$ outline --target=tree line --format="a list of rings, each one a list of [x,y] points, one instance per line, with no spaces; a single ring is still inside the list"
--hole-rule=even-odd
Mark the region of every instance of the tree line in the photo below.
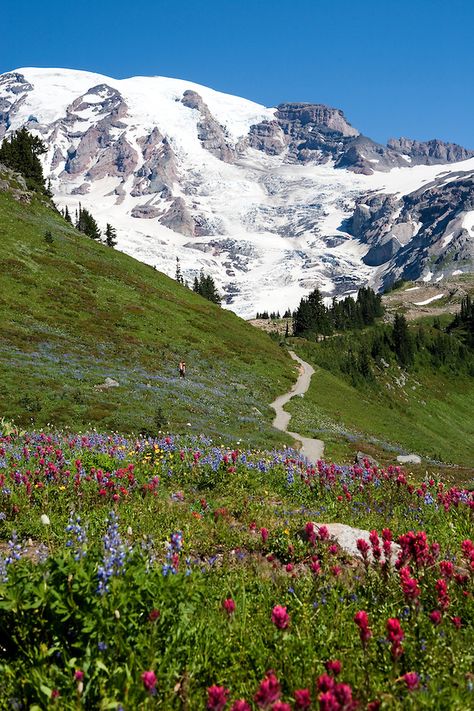
[[[298,307],[293,315],[293,335],[308,338],[314,338],[331,335],[336,332],[361,328],[373,324],[377,318],[383,315],[384,311],[380,294],[376,294],[370,287],[362,287],[358,292],[356,300],[351,295],[341,300],[333,299],[330,306],[326,306],[321,292],[317,288],[307,296],[302,298]]]

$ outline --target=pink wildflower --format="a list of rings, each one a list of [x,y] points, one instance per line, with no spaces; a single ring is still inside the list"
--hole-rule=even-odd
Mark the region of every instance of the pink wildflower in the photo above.
[[[295,711],[307,711],[311,706],[311,698],[310,691],[306,688],[303,689],[295,690],[293,695],[295,700]]]
[[[263,527],[260,530],[262,541],[264,544],[268,540],[269,532],[267,528]]]
[[[318,677],[317,682],[317,686],[319,691],[324,692],[328,692],[334,690],[335,683],[333,678],[327,674],[323,674]]]
[[[281,692],[280,684],[276,676],[273,671],[268,671],[265,678],[261,682],[259,688],[254,697],[254,700],[258,707],[262,709],[268,709],[279,700]]]
[[[361,610],[356,612],[354,617],[354,621],[359,628],[359,632],[361,641],[364,647],[372,635],[372,632],[369,627],[368,622],[368,616],[365,610]]]
[[[223,602],[222,604],[225,611],[228,615],[232,615],[235,611],[236,607],[236,605],[233,599],[231,598],[226,598]]]
[[[231,711],[251,711],[251,708],[247,701],[240,699],[241,700],[236,700],[233,704],[230,710]]]
[[[401,678],[404,680],[408,690],[411,691],[419,687],[419,675],[415,672],[406,672]]]
[[[206,708],[210,711],[223,711],[226,705],[229,694],[229,690],[222,686],[213,685],[207,689],[208,696]]]
[[[420,594],[420,589],[416,579],[411,577],[410,573],[410,569],[407,567],[402,567],[399,572],[401,585],[403,593],[408,600],[415,600]]]
[[[291,707],[288,703],[280,701],[277,701],[272,707],[272,711],[291,711]]]
[[[340,711],[340,704],[332,693],[329,691],[320,694],[318,698],[320,711]]]
[[[328,673],[333,675],[336,676],[340,674],[342,668],[342,664],[339,660],[335,659],[336,660],[329,660],[325,663],[325,667]]]
[[[288,627],[290,619],[287,610],[286,606],[275,605],[273,609],[271,619],[274,625],[279,629],[284,629]]]
[[[145,671],[141,674],[141,678],[146,691],[151,693],[156,688],[157,678],[154,671],[150,670],[151,671]]]
[[[320,540],[328,540],[330,536],[329,533],[328,527],[324,525],[319,527],[318,533]]]
[[[433,610],[429,615],[429,617],[431,621],[434,625],[438,625],[441,623],[442,619],[442,613],[438,610]]]

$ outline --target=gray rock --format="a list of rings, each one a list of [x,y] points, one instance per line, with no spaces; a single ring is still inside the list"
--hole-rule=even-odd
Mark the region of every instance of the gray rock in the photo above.
[[[335,540],[340,547],[350,556],[362,559],[362,555],[357,548],[357,539],[364,539],[370,546],[369,531],[352,527],[348,525],[340,523],[321,523],[313,522],[316,530],[323,526],[328,529],[331,539]],[[393,565],[400,550],[400,546],[392,542],[391,548],[392,552],[390,561]],[[368,554],[369,560],[373,560],[371,549]],[[382,549],[381,561],[386,560]]]
[[[235,151],[231,145],[226,133],[225,129],[213,116],[202,98],[197,92],[190,90],[186,90],[183,94],[182,102],[184,106],[197,111],[201,115],[198,124],[198,137],[201,142],[203,147],[224,162],[231,163],[235,161]]]
[[[435,139],[424,142],[409,139],[401,137],[397,139],[391,138],[387,143],[388,147],[403,154],[410,156],[412,160],[411,164],[423,164],[427,165],[436,164],[443,164],[462,161],[470,158],[474,156],[474,150],[469,150],[457,144],[449,143]]]
[[[399,463],[406,464],[420,464],[422,460],[421,461],[421,457],[415,454],[411,454],[407,455],[400,455],[396,458]]]
[[[176,232],[180,233],[187,236],[194,236],[194,221],[191,214],[182,198],[176,198],[163,216],[159,218],[160,223]]]
[[[120,386],[119,382],[107,376],[104,382],[100,384],[95,386],[96,391],[97,390],[104,390]]]

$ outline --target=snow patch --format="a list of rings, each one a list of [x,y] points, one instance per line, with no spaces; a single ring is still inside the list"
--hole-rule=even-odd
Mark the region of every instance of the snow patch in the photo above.
[[[423,306],[433,302],[442,298],[443,298],[444,294],[441,294],[434,296],[424,301],[420,302],[414,302],[414,305],[419,306]]]

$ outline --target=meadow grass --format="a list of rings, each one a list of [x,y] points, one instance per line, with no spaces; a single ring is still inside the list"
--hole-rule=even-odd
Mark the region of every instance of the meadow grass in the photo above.
[[[271,428],[272,411],[267,407],[276,395],[289,389],[294,378],[294,368],[286,353],[267,336],[228,311],[215,306],[151,267],[77,233],[45,200],[33,195],[29,205],[15,201],[8,192],[0,192],[0,268],[1,272],[0,313],[3,328],[0,337],[0,413],[23,426],[44,426],[49,423],[76,428],[95,426],[127,432],[154,431],[169,427],[176,431],[208,432],[229,441],[245,438],[256,443],[290,441]],[[177,364],[186,359],[188,376],[184,383],[177,381]],[[117,389],[99,389],[106,376],[119,382]],[[44,234],[49,229],[54,243],[45,242]]]

